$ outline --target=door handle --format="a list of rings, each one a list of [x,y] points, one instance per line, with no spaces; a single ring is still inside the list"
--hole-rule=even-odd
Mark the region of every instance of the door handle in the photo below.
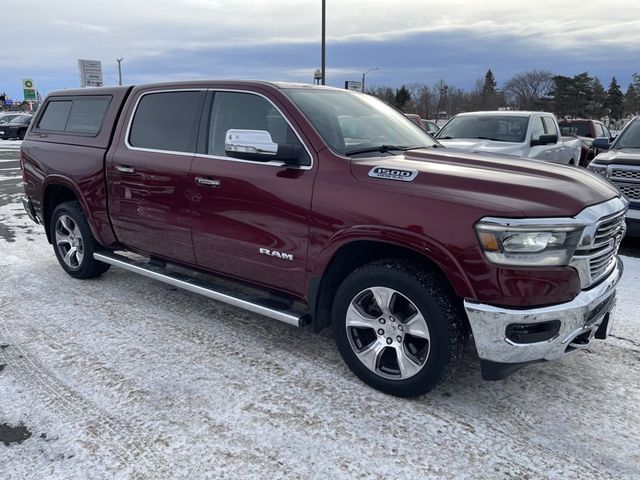
[[[214,187],[217,187],[221,185],[221,181],[216,179],[212,179],[203,177],[196,177],[195,180],[198,185]]]
[[[121,173],[125,173],[130,174],[135,173],[135,169],[136,168],[119,165],[115,167],[117,171]]]

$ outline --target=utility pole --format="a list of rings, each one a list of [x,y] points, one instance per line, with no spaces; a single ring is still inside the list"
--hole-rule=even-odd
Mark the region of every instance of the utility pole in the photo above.
[[[122,85],[122,78],[121,63],[123,59],[122,56],[121,58],[117,58],[116,60],[118,64],[118,85]]]
[[[326,77],[325,60],[326,54],[325,56],[326,33],[326,0],[322,0],[322,22],[321,59],[321,72],[322,76],[321,80],[321,84],[325,86]]]
[[[365,91],[365,78],[368,73],[375,70],[378,70],[378,67],[374,67],[372,68],[371,68],[362,74],[361,92],[364,93]]]

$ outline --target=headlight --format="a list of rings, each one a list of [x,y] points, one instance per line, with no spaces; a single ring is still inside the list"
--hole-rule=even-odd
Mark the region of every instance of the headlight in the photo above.
[[[607,178],[609,177],[607,165],[602,165],[594,164],[593,161],[588,165],[588,169],[603,176],[603,177]]]
[[[523,220],[521,225],[517,220],[503,219],[484,219],[475,225],[481,247],[488,259],[495,264],[517,266],[555,266],[568,265],[580,241],[584,227],[580,225],[563,225],[559,226],[535,225]]]

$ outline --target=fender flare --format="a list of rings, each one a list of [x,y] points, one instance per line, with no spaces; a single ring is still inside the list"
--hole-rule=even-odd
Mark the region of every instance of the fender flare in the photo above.
[[[389,244],[412,250],[434,263],[443,273],[458,296],[465,298],[476,298],[474,290],[459,262],[441,243],[430,237],[402,229],[377,225],[358,225],[340,231],[333,235],[326,243],[323,248],[314,260],[308,272],[309,278],[322,278],[335,254],[341,247],[356,241],[369,241]]]

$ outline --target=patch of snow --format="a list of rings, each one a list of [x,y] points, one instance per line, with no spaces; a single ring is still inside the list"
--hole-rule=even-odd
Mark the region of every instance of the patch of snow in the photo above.
[[[344,365],[329,333],[316,335],[114,268],[98,279],[79,281],[62,272],[40,226],[33,225],[16,202],[0,206],[0,226],[10,226],[12,241],[0,236],[0,366],[0,424],[25,425],[33,435],[21,444],[0,445],[0,470],[5,478],[103,479],[140,477],[167,478],[362,478],[638,478],[640,474],[640,342],[638,332],[640,258],[624,257],[626,271],[620,286],[613,336],[563,360],[530,366],[501,382],[482,382],[477,356],[471,346],[456,376],[425,397],[407,400],[391,397],[364,386]]]

